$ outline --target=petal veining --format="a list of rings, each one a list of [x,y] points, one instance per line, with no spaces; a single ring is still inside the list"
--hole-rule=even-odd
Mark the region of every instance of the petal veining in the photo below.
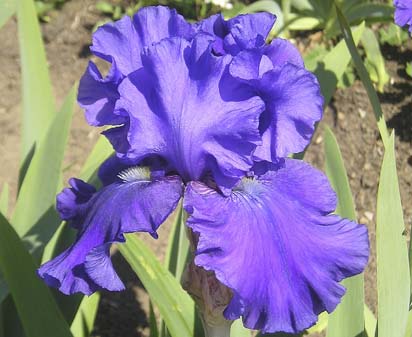
[[[185,191],[184,206],[189,215],[188,225],[200,235],[194,263],[208,270],[213,270],[220,281],[233,290],[234,296],[225,311],[226,319],[235,319],[242,315],[246,328],[260,329],[264,332],[282,332],[296,333],[313,325],[322,311],[333,311],[346,290],[338,282],[363,271],[368,259],[368,239],[366,227],[330,213],[336,208],[336,197],[325,176],[303,162],[286,159],[283,163],[259,177],[244,178],[229,196],[224,196],[199,182],[191,182]]]
[[[321,93],[319,84],[315,76],[304,68],[302,61],[296,49],[284,40],[278,39],[273,41],[271,45],[261,48],[244,51],[235,56],[230,66],[230,72],[232,76],[249,87],[252,92],[262,98],[265,102],[265,110],[262,114],[259,127],[262,135],[262,145],[257,148],[254,154],[256,161],[263,160],[270,162],[276,162],[278,158],[286,157],[291,154],[303,151],[309,143],[314,131],[316,122],[321,119],[323,111],[323,97]]]
[[[80,292],[88,295],[100,289],[115,291],[122,290],[124,286],[112,266],[109,249],[113,242],[124,242],[124,234],[134,232],[149,232],[152,236],[157,237],[156,231],[178,204],[182,193],[182,183],[179,177],[165,177],[158,179],[147,180],[147,176],[134,167],[134,171],[122,172],[131,179],[119,179],[96,192],[93,187],[75,178],[70,181],[72,187],[64,189],[57,198],[57,207],[63,219],[68,221],[78,232],[77,239],[68,249],[52,260],[42,265],[39,269],[38,273],[49,285],[57,288],[65,294]]]
[[[107,76],[103,77],[94,63],[90,62],[88,67],[79,84],[78,100],[81,107],[85,109],[87,122],[92,126],[115,125],[127,124],[127,118],[118,115],[114,108],[119,95],[118,90],[118,85],[124,77],[142,66],[141,54],[144,48],[160,41],[165,38],[175,36],[191,39],[195,32],[195,28],[173,9],[162,6],[151,6],[140,9],[132,18],[126,15],[118,21],[101,25],[93,35],[93,43],[90,49],[93,54],[110,63],[111,67]]]
[[[140,70],[129,75],[119,87],[120,97],[117,108],[127,111],[130,117],[130,126],[128,132],[123,134],[130,145],[126,152],[118,155],[137,161],[152,156],[161,157],[187,181],[198,180],[209,171],[213,172],[218,183],[224,184],[230,180],[227,187],[231,187],[252,165],[251,154],[260,142],[258,126],[260,115],[264,108],[263,101],[258,97],[249,98],[249,92],[240,87],[233,81],[223,84],[223,77],[228,76],[227,67],[230,57],[214,57],[211,52],[210,35],[198,35],[192,42],[179,38],[166,39],[146,50],[143,56],[143,66]]]
[[[214,47],[214,51],[219,55],[229,54],[234,55],[238,54],[242,50],[263,46],[275,22],[276,18],[274,15],[266,12],[261,12],[259,13],[240,15],[226,21],[221,14],[217,14],[203,20],[197,24],[199,31],[206,32],[214,36],[216,40]]]

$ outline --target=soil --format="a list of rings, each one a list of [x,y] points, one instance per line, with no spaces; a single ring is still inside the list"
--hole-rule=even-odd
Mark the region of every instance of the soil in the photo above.
[[[320,169],[324,168],[323,143],[323,132],[325,124],[331,127],[339,142],[344,159],[357,209],[358,220],[369,227],[372,253],[365,275],[366,281],[366,300],[371,309],[376,311],[376,286],[375,230],[376,196],[380,168],[383,156],[383,145],[379,137],[372,110],[365,91],[361,83],[357,81],[351,88],[337,91],[325,113],[305,158],[309,162]],[[96,22],[103,18],[95,9],[96,0],[71,0],[59,11],[51,14],[51,22],[42,26],[51,75],[57,101],[59,106],[69,89],[81,76],[91,56],[88,50],[91,38],[91,31]],[[405,72],[405,63],[412,60],[412,41],[408,42],[403,48],[384,47],[383,51],[391,81],[380,96],[385,117],[389,127],[395,129],[398,173],[406,228],[410,228],[412,223],[412,80]],[[2,46],[0,53],[0,155],[2,162],[0,169],[0,188],[6,181],[10,184],[12,195],[16,193],[18,171],[20,138],[20,76],[16,21],[13,17],[0,31],[0,39]],[[119,293],[103,293],[93,333],[93,337],[133,337],[148,336],[148,297],[137,277],[119,254],[114,254],[114,263],[121,277],[127,286],[127,291]],[[68,151],[65,162],[67,176],[76,176],[99,134],[98,130],[87,125],[80,109],[76,108],[70,135]],[[159,257],[163,258],[170,225],[166,224],[160,230],[160,239],[156,241],[145,237]]]

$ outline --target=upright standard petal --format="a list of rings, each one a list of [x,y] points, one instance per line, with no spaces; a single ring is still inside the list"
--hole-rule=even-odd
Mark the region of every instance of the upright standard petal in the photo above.
[[[253,93],[265,100],[266,110],[262,113],[259,127],[262,135],[262,145],[257,148],[254,154],[255,160],[260,161],[276,162],[279,158],[286,157],[290,154],[303,151],[309,143],[314,131],[315,125],[322,117],[323,107],[323,98],[321,94],[319,84],[315,76],[304,68],[303,62],[296,48],[285,40],[277,39],[270,45],[260,48],[244,51],[235,56],[230,66],[230,73],[234,78],[247,85]]]
[[[408,0],[394,0],[395,12],[395,23],[401,27],[403,27],[407,25],[409,26],[409,32],[412,33],[412,1]]]
[[[336,197],[324,175],[303,162],[287,159],[282,164],[258,177],[242,179],[230,196],[225,197],[200,182],[191,182],[185,191],[184,207],[190,216],[186,224],[200,235],[194,263],[208,270],[213,270],[220,281],[233,290],[234,295],[225,312],[226,319],[235,319],[242,315],[246,327],[267,332],[280,332],[296,333],[313,325],[322,311],[333,311],[346,290],[338,282],[363,271],[368,259],[368,239],[366,227],[331,214],[336,205]]]
[[[197,24],[198,29],[199,31],[209,33],[215,37],[214,52],[219,55],[229,54],[234,55],[238,54],[242,50],[263,46],[275,22],[276,18],[273,14],[265,12],[251,14],[239,15],[227,21],[226,22],[221,14],[217,14],[203,20]]]
[[[218,184],[229,189],[252,166],[251,155],[261,140],[258,128],[259,117],[264,108],[263,101],[257,97],[249,98],[251,94],[234,83],[225,83],[222,79],[227,75],[227,67],[231,57],[216,57],[211,54],[210,36],[198,35],[192,42],[179,38],[166,39],[146,50],[142,57],[143,67],[126,78],[119,87],[120,96],[116,108],[127,112],[130,117],[130,126],[128,130],[123,130],[124,144],[129,144],[129,149],[122,156],[137,161],[154,156],[165,159],[172,170],[178,172],[185,181],[202,179],[203,175],[212,172]]]
[[[125,123],[125,118],[114,113],[114,108],[118,95],[117,88],[120,82],[125,76],[141,67],[141,53],[144,48],[165,38],[175,36],[191,39],[195,32],[195,28],[174,10],[161,6],[141,8],[132,18],[124,16],[121,20],[101,26],[93,35],[93,43],[90,49],[93,53],[111,64],[110,72],[106,77],[102,76],[94,63],[90,63],[80,82],[78,100],[80,104],[86,111],[86,118],[89,124],[94,126],[111,125],[119,125]]]
[[[78,230],[78,235],[74,244],[54,259],[42,265],[38,271],[39,276],[50,286],[55,287],[65,294],[71,294],[79,292],[89,295],[100,289],[115,291],[124,289],[124,285],[113,268],[110,257],[110,245],[115,242],[125,242],[124,233],[137,232],[147,232],[156,237],[156,231],[178,204],[182,193],[182,183],[179,177],[166,177],[155,179],[150,179],[150,170],[139,167],[132,167],[121,172],[116,181],[96,192],[92,186],[76,178],[70,181],[72,187],[64,189],[57,197],[57,208],[61,215],[62,219],[69,221],[72,226]]]
[[[114,111],[115,104],[119,96],[117,88],[123,76],[118,70],[114,61],[112,62],[112,66],[107,76],[103,78],[103,77],[95,64],[91,61],[90,61],[85,73],[80,80],[78,94],[78,103],[85,111],[85,116],[88,123],[93,126],[116,125],[124,124],[127,120],[125,117],[115,114]]]
[[[109,62],[114,59],[121,73],[126,75],[140,68],[142,64],[141,59],[141,51],[146,47],[158,42],[167,37],[179,36],[183,38],[190,39],[193,37],[195,30],[185,19],[174,10],[163,6],[149,6],[141,9],[131,18],[125,15],[121,20],[101,26],[93,36],[93,45],[90,47],[93,53]]]

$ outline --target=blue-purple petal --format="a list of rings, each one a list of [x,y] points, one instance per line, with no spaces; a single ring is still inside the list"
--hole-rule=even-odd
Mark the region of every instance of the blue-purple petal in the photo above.
[[[409,26],[409,32],[411,32],[412,34],[412,1],[408,0],[394,0],[395,12],[395,23],[401,27],[408,26]]]
[[[151,156],[163,158],[171,168],[179,173],[185,181],[201,179],[203,175],[211,171],[218,177],[228,177],[217,182],[228,188],[252,166],[251,154],[260,142],[260,136],[258,128],[259,117],[264,108],[263,101],[257,97],[250,98],[249,91],[238,87],[234,81],[223,84],[223,78],[228,77],[227,67],[230,61],[230,56],[216,57],[211,53],[210,35],[198,35],[192,42],[179,38],[166,39],[146,49],[142,57],[143,68],[129,75],[121,84],[119,90],[121,97],[118,101],[116,107],[128,112],[130,119],[129,132],[124,134],[130,147],[122,156],[131,160],[140,161]]]
[[[116,181],[93,193],[93,187],[79,180],[70,180],[72,188],[66,188],[57,198],[57,207],[63,219],[69,221],[72,226],[78,230],[77,238],[73,245],[54,259],[42,265],[38,272],[48,285],[55,287],[65,294],[71,294],[79,292],[89,295],[100,289],[115,291],[122,290],[124,286],[113,268],[110,258],[110,245],[115,242],[124,242],[124,234],[134,232],[149,232],[152,236],[157,237],[156,231],[178,204],[182,194],[182,183],[179,177],[173,176],[154,179],[142,175],[142,169],[134,167],[122,172]]]
[[[278,158],[286,157],[290,154],[303,151],[309,143],[314,131],[315,125],[322,117],[323,109],[323,96],[321,95],[319,83],[314,75],[305,69],[296,49],[286,41],[278,39],[275,43],[264,48],[255,49],[244,51],[235,56],[230,66],[230,72],[232,76],[249,87],[252,92],[262,98],[265,102],[266,108],[261,117],[259,128],[262,135],[262,145],[258,146],[254,154],[256,161],[262,160],[272,162],[276,162]]]
[[[85,73],[80,80],[78,94],[78,100],[79,104],[85,111],[85,116],[88,123],[93,126],[116,125],[120,125],[126,122],[126,119],[122,116],[117,115],[113,113],[116,101],[120,97],[117,91],[117,87],[123,77],[119,72],[114,61],[108,74],[104,79],[96,65],[90,61]]]
[[[226,22],[221,14],[214,15],[199,22],[197,25],[199,31],[209,33],[215,37],[214,51],[219,55],[229,54],[234,55],[238,54],[242,50],[263,46],[275,22],[276,18],[274,15],[264,12],[251,14],[239,15],[227,21]]]
[[[280,164],[259,177],[245,178],[239,183],[230,196],[224,196],[200,182],[191,182],[185,191],[184,207],[190,215],[187,224],[200,235],[194,263],[208,270],[213,270],[219,280],[233,291],[234,295],[225,312],[226,319],[235,319],[242,315],[245,327],[266,332],[280,332],[296,333],[313,325],[322,311],[332,312],[345,292],[344,287],[338,283],[343,279],[362,272],[368,260],[368,237],[366,227],[332,214],[336,206],[336,197],[325,176],[301,161],[286,159]]]
[[[196,29],[174,10],[161,6],[141,8],[132,18],[125,16],[116,22],[108,23],[100,27],[93,35],[93,42],[91,49],[92,53],[111,64],[110,72],[104,78],[94,63],[90,62],[88,67],[80,82],[79,87],[78,99],[80,106],[86,110],[86,118],[89,124],[94,126],[115,125],[120,125],[128,122],[127,117],[121,115],[118,111],[114,111],[116,101],[119,97],[118,86],[122,79],[130,73],[142,67],[141,54],[145,47],[149,46],[165,38],[173,36],[180,36],[184,38],[191,39]]]
[[[175,10],[162,6],[150,6],[141,9],[131,18],[125,15],[121,20],[101,26],[93,35],[93,45],[90,47],[93,53],[109,62],[114,58],[120,72],[125,76],[141,67],[142,63],[141,58],[141,53],[144,48],[158,42],[167,37],[179,36],[184,38],[191,39],[196,30],[180,15]]]

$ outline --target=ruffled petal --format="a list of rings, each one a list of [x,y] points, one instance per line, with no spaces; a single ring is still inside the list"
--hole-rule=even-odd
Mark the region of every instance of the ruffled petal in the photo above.
[[[124,242],[124,233],[137,232],[149,232],[152,236],[157,237],[156,231],[178,204],[182,193],[182,183],[179,177],[166,177],[150,180],[150,175],[143,168],[133,167],[120,173],[116,181],[93,194],[93,187],[77,179],[70,180],[72,188],[66,188],[57,198],[57,208],[64,219],[70,221],[71,225],[79,231],[75,243],[65,251],[54,259],[44,264],[39,268],[38,273],[48,285],[55,287],[65,294],[71,294],[79,292],[89,295],[100,289],[115,291],[124,289],[124,285],[118,277],[111,263],[109,250],[112,243],[117,242]]]
[[[407,25],[409,26],[409,32],[411,32],[412,34],[412,2],[408,0],[396,0],[394,1],[395,11],[395,23],[401,27],[403,27]]]
[[[90,49],[94,54],[109,62],[111,67],[108,75],[104,79],[95,64],[90,62],[88,67],[80,82],[79,87],[78,99],[80,106],[86,110],[86,118],[89,124],[94,126],[117,125],[126,124],[128,119],[114,111],[116,100],[120,97],[117,89],[119,84],[124,77],[142,66],[141,53],[144,48],[165,38],[173,36],[179,36],[189,39],[194,35],[195,31],[191,24],[187,23],[182,16],[178,15],[176,11],[162,6],[141,8],[132,19],[128,16],[124,16],[121,20],[101,26],[93,35],[93,44]]]
[[[214,51],[219,55],[229,54],[234,55],[238,54],[242,50],[259,47],[265,44],[265,41],[269,34],[271,29],[275,23],[276,17],[270,13],[263,12],[251,14],[240,15],[227,21],[226,22],[221,14],[217,14],[203,20],[197,24],[198,30],[215,36]]]
[[[262,98],[265,102],[266,108],[264,113],[262,113],[259,127],[262,135],[262,145],[257,148],[254,154],[256,161],[263,160],[271,162],[276,162],[278,158],[285,157],[292,153],[302,152],[309,143],[314,131],[315,123],[321,119],[323,111],[323,98],[321,94],[319,84],[315,76],[304,68],[297,51],[284,40],[279,40],[267,48],[263,48],[244,51],[235,56],[230,66],[230,72],[232,76],[249,87],[252,92]]]
[[[345,291],[338,281],[362,272],[368,260],[368,237],[366,227],[332,214],[336,206],[336,197],[324,175],[301,161],[286,159],[283,163],[259,177],[245,178],[239,183],[230,196],[225,197],[200,182],[191,182],[185,191],[184,208],[190,214],[187,225],[200,235],[194,263],[208,270],[213,270],[220,281],[233,290],[234,296],[225,311],[226,319],[235,319],[242,315],[245,327],[264,331],[296,333],[309,327],[316,322],[318,314],[325,310],[331,313],[339,302]]]
[[[259,117],[264,108],[263,101],[257,97],[250,98],[249,92],[239,87],[234,81],[224,82],[223,77],[228,77],[227,66],[231,57],[216,57],[211,54],[210,36],[198,35],[192,42],[179,38],[166,39],[147,49],[143,55],[143,68],[129,75],[121,84],[119,90],[121,97],[115,107],[128,112],[130,117],[130,128],[125,141],[130,147],[127,152],[119,155],[137,161],[152,156],[160,157],[167,161],[172,169],[178,172],[185,181],[198,180],[207,172],[212,171],[216,177],[225,177],[218,182],[232,186],[235,180],[251,167],[251,154],[260,142],[260,136],[258,128]]]
[[[85,73],[80,80],[78,94],[78,100],[79,104],[85,111],[85,116],[88,123],[93,126],[116,125],[120,125],[126,122],[126,118],[113,113],[116,101],[120,97],[117,91],[117,87],[122,78],[122,74],[120,74],[113,60],[112,66],[108,74],[104,79],[102,76],[96,65],[90,61]]]
[[[90,48],[94,54],[108,61],[115,60],[120,72],[125,76],[141,67],[141,53],[144,48],[165,38],[169,37],[178,36],[190,39],[195,32],[194,28],[180,15],[175,10],[162,6],[149,6],[141,9],[131,18],[125,15],[121,20],[101,26],[93,35],[93,44]]]
[[[286,63],[290,63],[300,67],[304,67],[304,63],[303,59],[298,50],[292,43],[287,40],[280,38],[276,38],[268,45],[264,46],[263,50],[263,54],[269,58],[274,67],[280,67],[286,64]]]

